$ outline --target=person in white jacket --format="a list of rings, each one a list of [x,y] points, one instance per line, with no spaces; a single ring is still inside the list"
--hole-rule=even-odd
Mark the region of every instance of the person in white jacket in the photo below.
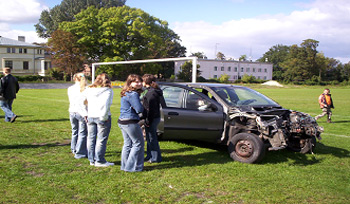
[[[107,75],[103,73],[97,76],[95,82],[86,89],[82,94],[80,101],[80,106],[83,106],[85,100],[87,100],[88,106],[88,111],[85,110],[82,114],[87,121],[88,127],[88,135],[87,142],[88,158],[91,165],[98,167],[106,167],[114,165],[114,163],[107,162],[105,158],[106,147],[111,127],[111,116],[110,107],[112,104],[113,96],[113,92],[110,79]]]
[[[67,93],[68,91],[69,105],[69,110],[72,133],[71,146],[71,150],[74,155],[75,159],[86,158],[87,156],[87,147],[86,143],[87,135],[87,126],[86,122],[81,114],[80,108],[86,109],[86,105],[80,106],[79,101],[82,93],[85,89],[87,84],[86,79],[84,73],[76,73],[73,77],[75,84],[69,87]]]

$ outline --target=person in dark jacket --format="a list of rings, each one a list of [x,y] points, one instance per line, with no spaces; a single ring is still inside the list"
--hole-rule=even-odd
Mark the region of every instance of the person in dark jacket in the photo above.
[[[143,81],[143,86],[148,90],[143,99],[144,113],[145,123],[145,127],[147,146],[147,155],[145,161],[152,163],[157,162],[161,162],[162,160],[160,148],[158,141],[157,134],[157,127],[160,121],[160,106],[164,107],[165,103],[162,90],[159,87],[155,80],[154,76],[150,74],[146,74],[142,77]]]
[[[17,94],[19,90],[19,86],[17,78],[11,75],[11,69],[9,68],[3,68],[3,73],[5,76],[1,78],[0,83],[0,95],[4,97],[0,101],[0,106],[3,111],[4,111],[5,115],[5,122],[10,122],[12,123],[16,121],[17,115],[14,114],[12,110],[12,105],[13,101],[16,97],[16,93]]]

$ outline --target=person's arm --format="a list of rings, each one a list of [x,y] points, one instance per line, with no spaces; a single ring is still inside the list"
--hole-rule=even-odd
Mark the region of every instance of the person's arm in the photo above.
[[[132,107],[136,112],[138,114],[143,112],[144,108],[140,101],[139,94],[136,92],[131,92],[128,96],[129,101]]]

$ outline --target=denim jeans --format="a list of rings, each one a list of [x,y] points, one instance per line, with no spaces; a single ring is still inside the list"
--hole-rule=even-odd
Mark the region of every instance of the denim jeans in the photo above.
[[[80,159],[78,158],[83,158],[87,157],[87,144],[86,139],[87,141],[87,127],[86,123],[84,119],[80,114],[74,112],[70,112],[70,119],[72,130],[71,150],[75,155],[75,158]]]
[[[15,116],[15,115],[12,111],[12,104],[14,99],[9,99],[11,100],[0,100],[0,106],[3,111],[4,111],[5,115],[5,122],[10,122],[11,118]]]
[[[111,117],[109,116],[107,121],[102,121],[98,118],[88,118],[88,135],[87,142],[88,156],[88,160],[93,163],[97,162],[100,163],[105,163],[107,162],[105,158],[106,148],[107,143],[111,127]]]
[[[118,124],[122,132],[124,140],[124,143],[121,155],[121,170],[129,172],[143,171],[144,161],[144,140],[141,128],[138,123],[131,123],[133,124],[121,125],[123,124]]]
[[[153,162],[161,162],[162,160],[160,148],[158,141],[157,131],[157,127],[160,121],[160,118],[154,118],[149,127],[145,127],[147,144],[147,155],[145,159],[145,160]]]

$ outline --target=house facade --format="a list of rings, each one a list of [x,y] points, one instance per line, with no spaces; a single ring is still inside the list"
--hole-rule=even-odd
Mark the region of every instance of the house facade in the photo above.
[[[49,55],[45,53],[45,46],[27,43],[25,41],[25,36],[18,36],[18,40],[11,39],[0,36],[0,68],[8,67],[12,69],[12,75],[39,75],[43,76],[47,75],[48,71],[51,67],[51,60]]]
[[[201,76],[207,79],[213,79],[211,78],[218,79],[222,75],[227,74],[229,77],[229,81],[234,81],[241,78],[245,75],[255,76],[256,79],[268,80],[272,79],[273,68],[273,64],[271,63],[256,62],[246,61],[224,60],[206,59],[198,59],[197,62],[200,66],[199,69],[201,72]],[[175,76],[181,71],[181,66],[185,63],[185,59],[184,61],[175,61]]]

